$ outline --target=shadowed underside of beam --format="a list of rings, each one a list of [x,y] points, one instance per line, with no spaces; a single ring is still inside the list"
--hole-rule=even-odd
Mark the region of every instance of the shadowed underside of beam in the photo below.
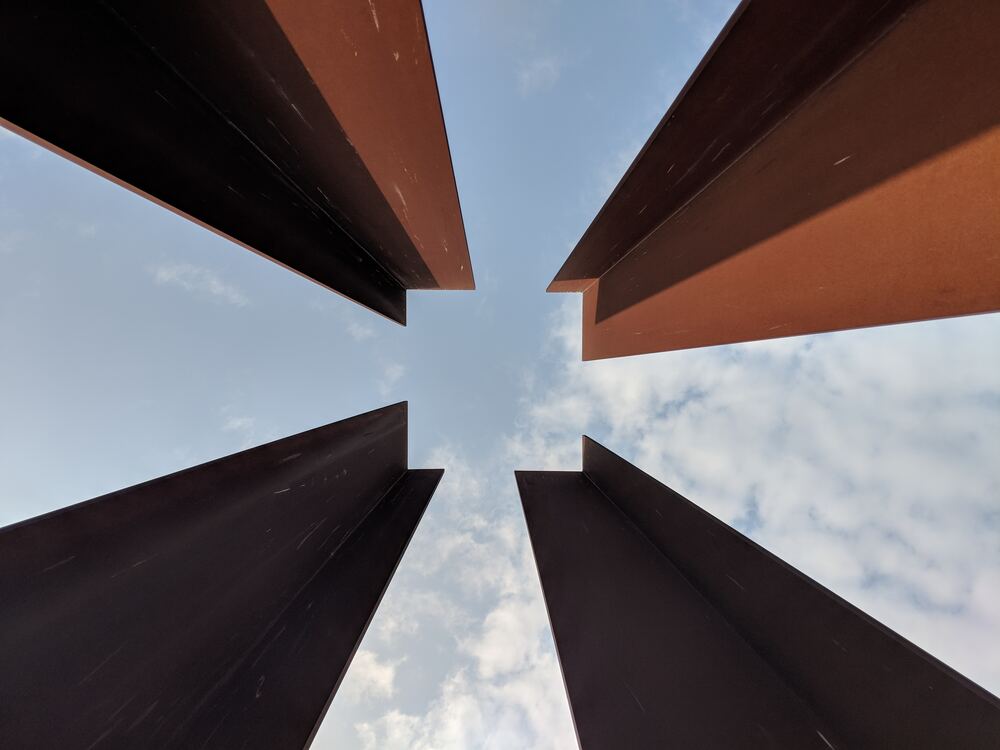
[[[320,0],[183,0],[171,3],[131,3],[118,0],[42,3],[14,0],[0,9],[0,23],[6,32],[0,60],[8,73],[0,85],[0,122],[75,161],[395,321],[405,322],[405,289],[472,289],[474,283],[420,0],[353,0],[331,3]]]
[[[619,748],[860,748],[994,748],[1000,746],[1000,702],[996,698],[597,443],[584,438],[583,472],[517,472],[517,481],[580,744],[584,750]]]
[[[397,404],[189,469],[0,530],[0,746],[7,748],[235,748],[289,750],[307,747],[348,666],[398,562],[441,476],[441,470],[406,470],[406,404]]]
[[[1000,23],[1000,5],[990,0],[892,0],[874,5],[860,0],[819,6],[780,0],[744,2],[553,281],[548,290],[584,292],[583,357],[596,359],[979,313],[1000,310],[1000,100],[995,93],[1000,77],[1000,51],[992,32]]]

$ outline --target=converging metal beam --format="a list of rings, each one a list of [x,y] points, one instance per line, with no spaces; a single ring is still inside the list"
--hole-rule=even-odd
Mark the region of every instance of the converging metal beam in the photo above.
[[[296,750],[308,747],[443,471],[408,470],[405,402],[338,422],[0,529],[0,746],[7,748],[230,748]]]
[[[152,200],[398,322],[405,323],[406,289],[473,289],[474,282],[420,0],[180,0],[168,3],[137,3],[124,0],[78,0],[74,2],[11,0],[0,8],[0,24],[6,31],[0,61],[7,73],[0,84],[0,123]]]
[[[997,311],[1000,305],[1000,115],[1000,50],[991,32],[1000,25],[1000,4],[988,0],[895,0],[874,4],[860,0],[816,5],[785,0],[755,0],[740,7],[550,285],[549,291],[583,291],[583,357],[595,359]]]
[[[516,472],[517,481],[580,744],[584,750],[620,748],[815,748],[819,750],[854,748],[994,748],[1000,746],[1000,701],[948,667],[665,486],[590,439],[584,437],[583,472]]]

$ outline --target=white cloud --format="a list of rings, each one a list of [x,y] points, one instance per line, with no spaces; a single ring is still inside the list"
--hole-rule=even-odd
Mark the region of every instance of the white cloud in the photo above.
[[[239,449],[242,450],[252,447],[262,442],[258,436],[257,423],[255,418],[248,416],[240,416],[229,414],[229,406],[223,409],[224,420],[222,426],[222,431],[228,433],[233,433],[239,437]]]
[[[391,698],[395,692],[396,671],[403,659],[393,662],[381,659],[375,652],[361,648],[355,655],[338,693],[349,700],[359,701]]]
[[[540,592],[503,599],[473,631],[473,635],[463,643],[462,652],[472,657],[472,664],[464,664],[448,673],[426,712],[411,715],[392,708],[375,720],[359,723],[356,728],[363,747],[383,750],[442,750],[476,748],[555,750],[575,746],[574,733],[559,669],[549,638]],[[535,582],[534,569],[521,571],[523,581]]]
[[[228,432],[245,432],[253,429],[255,424],[255,419],[251,417],[242,416],[240,417],[228,417],[225,422],[222,429]]]
[[[356,341],[360,342],[372,338],[375,334],[374,329],[367,324],[352,320],[347,323],[348,334]]]
[[[395,386],[405,374],[406,370],[404,366],[398,363],[390,363],[385,366],[381,377],[378,382],[378,387],[380,394],[384,397],[388,397],[392,392]]]
[[[495,608],[486,616],[480,632],[463,644],[464,650],[474,658],[480,676],[488,679],[508,675],[529,669],[543,658],[544,642],[540,635],[548,625],[545,612],[535,597],[520,595],[503,597]],[[526,576],[533,576],[533,570],[521,568],[521,572]]]
[[[372,625],[372,632],[382,647],[390,647],[411,642],[417,637],[422,623],[431,620],[438,622],[449,632],[456,633],[470,625],[469,613],[445,593],[414,586],[403,586],[393,589],[393,594],[384,600]]]
[[[223,280],[212,270],[187,263],[162,264],[151,271],[157,284],[178,286],[186,291],[207,296],[216,301],[240,307],[247,305],[249,301],[245,294],[235,286]]]
[[[364,750],[467,750],[472,747],[487,750],[562,750],[576,746],[575,736],[565,706],[564,690],[554,655],[550,653],[527,669],[505,680],[492,682],[477,680],[462,669],[450,675],[442,685],[438,696],[424,715],[409,715],[393,709],[377,720],[358,724],[356,728]]]
[[[341,321],[347,321],[344,325],[346,332],[354,341],[361,342],[373,338],[376,334],[375,328],[365,319],[358,319],[353,303],[335,295],[330,295],[328,291],[317,288],[309,290],[311,295],[307,304],[308,308],[318,313],[325,314],[332,313]]]
[[[558,83],[561,73],[561,63],[553,56],[546,56],[538,57],[521,65],[517,73],[518,91],[525,96],[550,90]]]

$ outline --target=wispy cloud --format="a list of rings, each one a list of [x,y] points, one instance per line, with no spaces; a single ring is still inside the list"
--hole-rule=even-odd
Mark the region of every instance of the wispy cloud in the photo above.
[[[347,323],[347,332],[354,340],[360,342],[371,338],[375,335],[375,331],[370,325],[353,320]]]
[[[189,292],[205,296],[215,301],[240,307],[247,305],[249,301],[247,297],[238,287],[225,281],[210,269],[187,263],[162,264],[151,270],[155,283],[162,285],[176,286]]]
[[[373,651],[361,648],[355,655],[348,673],[345,677],[339,694],[355,702],[360,701],[392,698],[395,693],[396,668],[405,660],[390,661],[383,659]]]
[[[384,397],[388,397],[399,381],[405,374],[406,370],[404,366],[398,363],[391,363],[385,366],[381,377],[378,382],[378,387],[380,394]]]
[[[546,55],[531,60],[521,65],[517,74],[518,91],[524,96],[535,94],[552,89],[558,82],[561,75],[562,66],[559,60],[554,56]]]
[[[255,418],[248,416],[240,416],[230,415],[225,417],[222,427],[222,432],[234,433],[241,437],[240,448],[243,449],[251,447],[257,443],[257,424]]]
[[[255,423],[255,418],[243,416],[241,417],[231,417],[227,418],[223,425],[223,431],[232,432],[243,432],[254,429]]]
[[[368,340],[376,336],[376,329],[366,320],[359,318],[357,313],[352,309],[353,305],[328,293],[324,290],[320,290],[322,294],[317,294],[317,290],[310,290],[313,294],[308,302],[309,309],[321,314],[329,314],[336,318],[338,324],[342,324],[348,335],[355,341],[360,342]]]

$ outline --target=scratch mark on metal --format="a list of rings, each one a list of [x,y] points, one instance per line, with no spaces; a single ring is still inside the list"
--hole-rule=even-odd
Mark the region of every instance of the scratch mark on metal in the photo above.
[[[645,708],[639,700],[635,693],[628,683],[623,680],[623,683],[630,694],[644,715],[646,713]]]
[[[63,565],[75,559],[75,555],[72,555],[49,566],[45,568],[40,572],[44,573],[47,572]]]

